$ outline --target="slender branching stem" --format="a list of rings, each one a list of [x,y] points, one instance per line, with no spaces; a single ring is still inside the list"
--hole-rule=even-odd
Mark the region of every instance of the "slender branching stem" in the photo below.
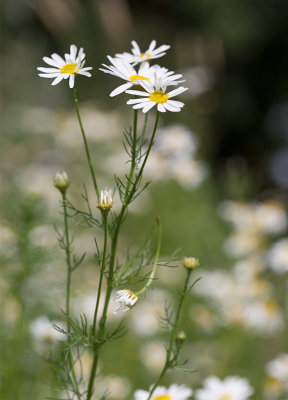
[[[150,400],[154,392],[161,382],[164,376],[167,371],[171,366],[171,354],[173,350],[174,345],[177,331],[178,323],[185,296],[189,290],[188,287],[191,270],[187,269],[187,275],[185,281],[183,290],[181,293],[176,313],[175,319],[171,327],[169,345],[167,349],[166,360],[162,370],[158,378],[150,390],[148,399],[146,400]]]
[[[78,100],[76,96],[76,92],[74,87],[72,90],[74,103],[75,108],[83,139],[85,148],[86,156],[92,179],[96,195],[97,195],[98,200],[100,199],[100,195],[95,175],[93,166],[91,160],[88,144],[80,114],[78,104]]]
[[[142,177],[145,166],[153,144],[159,119],[159,112],[157,111],[153,130],[148,147],[143,162],[137,175],[132,185],[132,187],[129,194],[126,189],[125,201],[121,209],[113,235],[111,242],[110,258],[107,282],[107,286],[105,300],[101,318],[99,324],[99,328],[97,332],[97,337],[98,343],[95,344],[93,362],[89,379],[87,395],[87,400],[91,399],[93,392],[94,381],[97,370],[98,361],[100,348],[104,340],[108,306],[113,288],[114,272],[114,268],[119,232],[121,226],[128,207],[138,187],[138,185]],[[136,147],[137,123],[137,115],[134,113],[134,129],[133,136],[135,135],[134,142]],[[136,160],[131,163],[129,177],[132,169],[135,170]],[[136,149],[134,152],[134,159],[136,156]],[[131,175],[132,178],[133,173]]]
[[[104,210],[102,213],[102,219],[104,230],[104,237],[103,252],[101,265],[99,282],[98,289],[97,297],[94,314],[92,329],[92,335],[95,335],[97,317],[98,313],[99,306],[102,287],[103,278],[105,270],[106,264],[106,257],[108,229],[107,218],[108,214]]]
[[[68,222],[67,203],[66,193],[64,190],[62,193],[63,212],[64,218],[65,250],[66,254],[67,272],[66,295],[66,309],[65,309],[67,325],[68,339],[67,337],[68,351],[68,358],[70,369],[72,376],[71,382],[72,382],[75,393],[76,392],[78,399],[80,399],[80,393],[78,387],[77,378],[75,373],[74,366],[73,358],[71,350],[70,323],[70,301],[71,281],[71,277],[73,269],[71,262],[71,250],[70,243]]]

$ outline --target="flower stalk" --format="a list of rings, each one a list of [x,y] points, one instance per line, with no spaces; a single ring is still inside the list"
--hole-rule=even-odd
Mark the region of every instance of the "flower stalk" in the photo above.
[[[73,86],[72,91],[75,109],[77,116],[81,132],[83,138],[86,156],[87,159],[90,172],[92,178],[93,184],[98,201],[100,198],[100,194],[97,183],[95,174],[90,155],[88,143],[83,125],[81,118],[79,109],[78,104],[78,100],[76,96],[76,92],[74,87]]]

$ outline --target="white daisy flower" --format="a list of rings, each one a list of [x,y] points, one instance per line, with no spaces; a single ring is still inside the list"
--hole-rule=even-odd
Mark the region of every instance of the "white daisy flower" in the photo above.
[[[186,400],[191,397],[192,393],[193,393],[192,389],[189,388],[184,385],[181,385],[173,384],[168,388],[160,386],[156,388],[151,397],[151,400]],[[134,393],[134,399],[137,400],[148,400],[150,391],[138,390]]]
[[[162,112],[166,112],[166,110],[173,112],[179,112],[184,105],[184,103],[170,99],[182,93],[188,89],[181,86],[169,92],[166,92],[167,86],[167,82],[160,77],[157,73],[155,73],[154,82],[153,84],[147,82],[141,81],[139,82],[146,91],[132,90],[126,90],[126,93],[141,96],[141,98],[139,98],[128,100],[127,104],[133,104],[133,108],[136,109],[142,108],[143,113],[148,112],[153,106],[157,105],[158,111]]]
[[[116,292],[115,296],[113,297],[112,301],[119,303],[119,305],[117,309],[115,309],[113,313],[115,314],[119,311],[125,312],[128,311],[134,306],[138,299],[138,296],[132,291],[128,289],[123,289],[125,290],[120,290]]]
[[[175,85],[183,81],[177,80],[183,76],[179,74],[174,75],[174,71],[168,71],[168,69],[158,66],[151,66],[146,62],[142,63],[139,68],[138,71],[130,64],[127,61],[107,56],[112,65],[101,64],[105,67],[105,69],[101,68],[99,69],[104,72],[118,77],[126,81],[126,82],[118,87],[110,93],[111,98],[112,97],[121,93],[122,93],[134,85],[139,85],[139,81],[146,81],[152,84],[155,82],[156,76],[160,76],[163,81],[165,82],[166,86],[171,85]]]
[[[209,376],[204,382],[204,388],[196,391],[196,400],[246,400],[251,396],[254,391],[250,385],[247,379],[236,376],[232,376],[226,377],[222,382],[218,377],[214,376]]]
[[[103,210],[106,210],[111,208],[113,204],[113,200],[112,195],[113,190],[112,189],[110,190],[104,189],[106,190],[101,190],[100,196],[100,200],[98,205],[98,209],[99,208]]]
[[[154,39],[150,44],[148,49],[144,52],[141,52],[139,46],[136,41],[132,41],[132,47],[131,51],[132,53],[125,52],[121,54],[116,54],[116,57],[120,59],[125,60],[133,65],[135,65],[144,61],[149,61],[153,59],[159,58],[165,55],[167,50],[170,48],[170,45],[163,45],[157,48],[156,47],[156,42]]]
[[[83,68],[85,63],[85,53],[81,47],[77,56],[77,47],[74,45],[70,45],[70,53],[65,53],[65,60],[57,54],[53,53],[50,58],[48,57],[43,57],[44,62],[45,62],[53,68],[38,67],[37,69],[43,73],[39,74],[40,77],[49,78],[55,78],[52,83],[52,85],[56,85],[63,79],[69,79],[69,87],[72,88],[74,87],[75,75],[79,74],[91,77],[91,74],[87,71],[92,69],[92,67],[87,67]]]

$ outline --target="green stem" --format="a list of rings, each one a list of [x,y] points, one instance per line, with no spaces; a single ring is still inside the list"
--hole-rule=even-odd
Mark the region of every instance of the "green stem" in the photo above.
[[[152,270],[148,280],[144,287],[135,294],[138,296],[147,290],[147,289],[151,284],[153,282],[160,254],[161,245],[162,235],[162,230],[159,219],[157,217],[158,230],[158,234],[157,247],[155,256]]]
[[[98,289],[96,304],[94,314],[92,330],[92,335],[95,335],[96,324],[98,311],[99,307],[101,293],[102,285],[103,278],[105,269],[106,261],[107,238],[108,227],[107,220],[107,212],[103,211],[105,212],[102,212],[102,217],[104,229],[104,240],[103,251],[101,267],[99,282]]]
[[[67,327],[68,337],[67,342],[68,340],[68,358],[71,372],[72,376],[71,382],[72,382],[77,395],[78,399],[80,399],[80,392],[79,392],[77,380],[74,368],[74,364],[70,346],[71,345],[70,328],[70,308],[71,276],[72,272],[70,243],[68,221],[67,204],[66,191],[62,192],[63,208],[64,219],[65,241],[65,247],[67,268],[67,272],[66,295],[66,311],[65,309],[66,315]]]
[[[100,199],[100,195],[95,175],[91,160],[88,144],[85,133],[80,114],[78,104],[78,100],[76,96],[76,92],[74,87],[72,90],[74,103],[77,116],[84,143],[85,150],[88,163],[94,187],[98,200]]]
[[[132,152],[131,157],[131,165],[129,174],[128,179],[125,195],[125,201],[127,197],[127,196],[129,193],[130,186],[131,184],[131,180],[133,176],[136,165],[136,153],[137,133],[137,127],[138,113],[138,109],[134,110],[133,132]]]
[[[174,323],[173,323],[171,332],[170,337],[169,346],[167,350],[166,361],[162,370],[157,380],[153,386],[150,390],[149,396],[147,400],[150,400],[152,395],[162,380],[166,372],[170,367],[170,358],[173,347],[175,340],[176,332],[178,323],[180,316],[181,311],[183,304],[184,299],[187,293],[188,285],[191,272],[191,270],[187,270],[187,275],[185,281],[184,287],[180,297],[180,299],[176,313],[176,315]]]
[[[96,345],[94,349],[94,357],[89,379],[87,396],[87,400],[91,399],[93,392],[94,381],[97,369],[98,360],[99,356],[99,352],[104,336],[107,317],[107,312],[111,294],[113,289],[114,267],[115,260],[118,240],[119,231],[124,217],[127,209],[136,190],[139,182],[142,176],[144,168],[146,164],[151,149],[153,144],[159,118],[159,112],[157,111],[153,130],[147,151],[146,152],[144,160],[134,182],[130,193],[126,193],[127,198],[125,202],[122,206],[120,213],[118,217],[117,223],[111,243],[111,255],[109,264],[109,268],[107,282],[107,287],[104,306],[101,318],[99,324],[98,338],[99,344]],[[135,121],[135,113],[134,116],[134,130],[136,126]],[[131,169],[135,167],[131,162]]]

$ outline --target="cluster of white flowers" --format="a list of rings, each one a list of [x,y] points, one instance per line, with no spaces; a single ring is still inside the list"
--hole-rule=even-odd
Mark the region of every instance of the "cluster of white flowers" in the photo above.
[[[220,217],[232,224],[235,230],[228,238],[225,244],[225,249],[230,256],[239,257],[243,256],[264,250],[267,236],[278,235],[284,232],[288,225],[288,218],[284,207],[280,202],[271,200],[260,203],[251,203],[228,201],[223,202],[219,208]]]
[[[195,391],[195,400],[248,400],[255,390],[250,385],[247,379],[236,376],[228,376],[223,381],[215,376],[210,376],[204,381],[203,388]],[[169,388],[160,386],[156,388],[151,397],[151,400],[186,400],[192,397],[193,390],[183,385],[172,384]],[[138,390],[134,394],[134,400],[148,400],[150,391]]]
[[[220,319],[212,321],[216,324],[225,325],[236,324],[252,330],[259,335],[268,335],[283,329],[284,327],[284,317],[280,306],[274,298],[273,286],[262,277],[260,275],[264,267],[260,258],[255,257],[251,257],[240,261],[235,264],[232,272],[221,270],[217,270],[210,272],[201,270],[201,274],[204,278],[196,285],[194,290],[200,295],[207,298],[211,307],[216,309]],[[192,318],[194,317],[192,312]]]
[[[142,53],[136,41],[132,41],[132,48],[131,53],[125,52],[121,54],[116,54],[114,58],[108,56],[111,65],[104,64],[100,70],[124,80],[126,82],[113,90],[110,96],[114,96],[124,92],[138,96],[138,98],[128,100],[127,104],[132,104],[134,109],[141,109],[145,113],[149,111],[153,106],[157,106],[158,111],[163,112],[169,111],[176,112],[180,111],[184,103],[171,99],[187,90],[188,89],[181,86],[169,91],[166,89],[171,86],[175,87],[184,80],[178,80],[183,76],[180,74],[174,74],[174,72],[158,65],[150,66],[149,62],[165,55],[170,46],[164,44],[156,49],[156,42],[154,39],[147,50]],[[70,53],[66,53],[63,58],[54,52],[50,57],[43,57],[44,62],[52,67],[37,67],[40,72],[39,76],[46,78],[55,78],[51,85],[55,85],[64,79],[69,79],[69,86],[73,89],[75,82],[75,76],[80,75],[91,77],[90,71],[92,67],[84,67],[85,61],[85,54],[82,47],[79,51],[77,56],[77,47],[74,45],[70,45]],[[133,86],[142,90],[128,90]],[[133,67],[140,63],[138,70]]]
[[[188,89],[181,86],[169,91],[166,89],[171,86],[173,87],[183,82],[181,74],[174,74],[174,72],[158,65],[151,66],[149,62],[153,59],[161,57],[166,54],[165,51],[171,47],[167,45],[163,45],[156,49],[156,42],[154,39],[147,50],[142,53],[136,41],[132,41],[132,53],[125,52],[122,54],[117,54],[113,57],[107,56],[111,65],[102,64],[104,68],[100,68],[100,70],[124,80],[125,82],[111,92],[110,96],[114,96],[124,92],[138,97],[128,100],[127,103],[132,105],[134,109],[142,109],[143,113],[147,112],[156,105],[158,111],[163,112],[169,111],[174,112],[179,112],[184,105],[184,103],[178,101],[170,100]],[[141,64],[138,69],[134,68],[137,64]],[[131,90],[132,86],[137,87],[137,90]]]
[[[176,124],[160,129],[155,140],[155,144],[150,153],[146,168],[146,173],[154,179],[164,180],[167,179],[173,179],[186,189],[193,189],[199,186],[207,176],[208,171],[205,163],[196,159],[196,152],[198,148],[198,143],[194,133],[182,124]]]

